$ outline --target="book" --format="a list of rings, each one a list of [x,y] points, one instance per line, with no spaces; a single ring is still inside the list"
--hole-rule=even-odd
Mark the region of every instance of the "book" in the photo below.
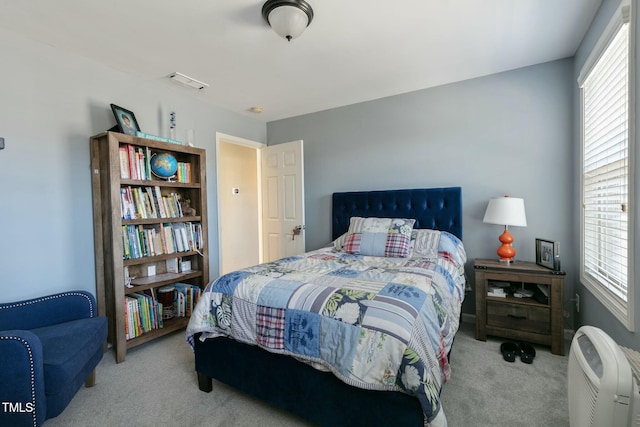
[[[141,199],[141,195],[139,191],[139,188],[132,188],[131,191],[133,196],[134,204],[136,211],[136,216],[139,218],[145,219],[147,218],[146,213],[144,207],[144,201],[145,200]]]
[[[178,259],[176,258],[170,258],[166,260],[166,271],[170,273],[178,273]]]
[[[122,219],[137,219],[138,216],[134,202],[132,192],[132,188],[130,186],[121,189],[122,200],[124,211],[125,217]]]
[[[136,299],[128,296],[125,296],[125,324],[127,325],[126,330],[126,339],[129,340],[134,338],[140,335],[138,316],[138,304]]]
[[[120,146],[119,149],[120,167],[121,175],[121,179],[130,179],[131,175],[130,174],[128,154],[128,150],[126,146]]]
[[[156,224],[151,231],[152,245],[154,249],[154,255],[163,255],[165,252],[165,247],[163,241],[164,236],[162,235],[161,226]]]
[[[493,297],[506,298],[507,294],[503,293],[493,293],[489,291],[487,294],[487,296]]]
[[[146,180],[150,180],[152,179],[151,174],[151,167],[150,163],[151,159],[151,153],[149,147],[145,147],[145,178]]]
[[[145,173],[144,170],[144,164],[145,162],[143,150],[140,146],[136,151],[136,161],[137,173],[138,179],[146,179]]]
[[[159,218],[158,212],[156,207],[157,203],[155,199],[155,192],[153,188],[151,187],[145,187],[145,188],[149,202],[149,208],[151,212],[151,218]]]
[[[136,131],[135,136],[139,137],[153,140],[158,141],[170,143],[181,145],[184,145],[181,141],[173,139],[147,133],[146,132]]]
[[[170,254],[176,252],[176,249],[174,243],[172,227],[170,223],[165,223],[160,226],[164,234],[165,253]]]
[[[189,317],[196,305],[201,292],[201,290],[198,286],[185,283],[175,283],[174,285],[176,292],[175,304],[176,306],[176,316],[181,317]]]
[[[160,213],[160,218],[166,218],[168,217],[166,212],[164,203],[162,197],[161,191],[159,186],[155,186],[154,188],[155,192],[155,199],[158,209],[159,215]]]
[[[128,144],[126,145],[127,153],[128,167],[130,174],[130,179],[137,179],[136,173],[135,162],[135,149],[132,145]]]
[[[497,297],[501,297],[506,298],[507,294],[504,289],[504,288],[497,286],[490,286],[489,285],[487,294],[488,296]]]

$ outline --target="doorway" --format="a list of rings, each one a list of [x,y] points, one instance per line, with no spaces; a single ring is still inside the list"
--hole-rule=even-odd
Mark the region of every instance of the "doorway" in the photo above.
[[[242,268],[258,264],[262,261],[262,246],[261,241],[262,227],[261,222],[260,161],[259,151],[265,144],[216,132],[216,161],[218,205],[218,229],[219,267],[220,275]]]

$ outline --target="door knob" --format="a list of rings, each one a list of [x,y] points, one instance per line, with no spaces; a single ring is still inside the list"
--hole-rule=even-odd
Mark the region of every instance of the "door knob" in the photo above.
[[[300,235],[302,231],[305,227],[304,225],[299,225],[295,227],[294,227],[292,231],[292,240],[295,240],[295,236]]]

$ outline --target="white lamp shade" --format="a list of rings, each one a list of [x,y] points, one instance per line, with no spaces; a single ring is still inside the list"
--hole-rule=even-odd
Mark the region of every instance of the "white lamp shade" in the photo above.
[[[273,9],[268,16],[268,21],[273,30],[280,36],[289,40],[299,37],[304,31],[309,24],[309,20],[307,15],[304,11],[297,7],[283,5]]]
[[[524,199],[506,196],[505,196],[503,197],[497,197],[490,199],[487,207],[483,221],[485,223],[496,224],[508,226],[520,226],[525,227],[527,224],[524,203]]]

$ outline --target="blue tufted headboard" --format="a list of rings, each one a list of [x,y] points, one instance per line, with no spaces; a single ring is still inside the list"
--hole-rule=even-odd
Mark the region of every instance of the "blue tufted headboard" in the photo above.
[[[367,217],[402,218],[416,218],[414,228],[423,229],[434,229],[450,232],[462,240],[462,208],[461,187],[415,189],[376,191],[348,192],[333,193],[332,202],[332,239],[334,240],[348,230],[350,218],[354,216]]]

